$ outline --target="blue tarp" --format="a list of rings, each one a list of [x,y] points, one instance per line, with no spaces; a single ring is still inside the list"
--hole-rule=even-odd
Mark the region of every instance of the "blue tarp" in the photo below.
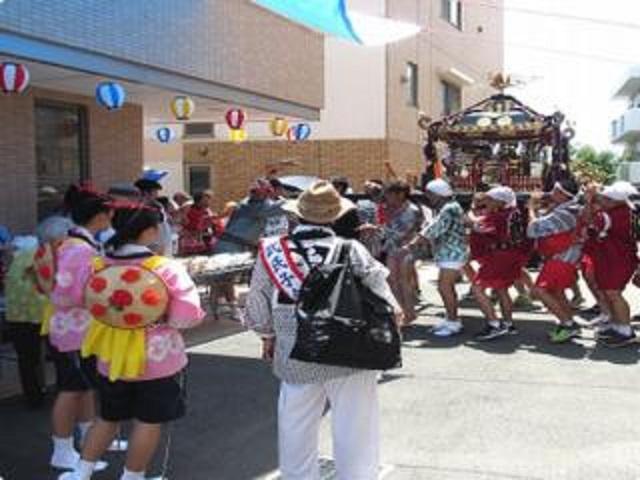
[[[361,40],[355,32],[348,15],[346,7],[346,0],[254,0],[255,3],[271,10],[294,21],[325,33],[360,43],[362,43]]]

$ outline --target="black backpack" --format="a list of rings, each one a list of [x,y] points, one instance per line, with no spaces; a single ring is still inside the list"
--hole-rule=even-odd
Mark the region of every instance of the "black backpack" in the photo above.
[[[401,367],[401,339],[394,320],[393,309],[389,302],[372,292],[354,273],[350,258],[351,241],[341,241],[334,256],[337,261],[330,261],[313,267],[302,247],[297,245],[311,270],[303,283],[296,306],[297,328],[296,342],[290,357],[299,361],[369,370],[386,370]]]

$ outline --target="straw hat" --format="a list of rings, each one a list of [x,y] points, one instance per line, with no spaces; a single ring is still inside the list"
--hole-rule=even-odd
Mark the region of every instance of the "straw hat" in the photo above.
[[[337,191],[330,182],[322,180],[314,183],[300,195],[298,199],[289,201],[284,204],[283,209],[311,223],[324,225],[333,223],[346,213],[356,208],[352,202],[340,196]]]

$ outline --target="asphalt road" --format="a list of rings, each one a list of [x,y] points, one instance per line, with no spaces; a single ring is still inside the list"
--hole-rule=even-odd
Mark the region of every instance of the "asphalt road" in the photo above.
[[[555,346],[546,342],[545,333],[550,326],[550,317],[541,311],[516,314],[521,334],[491,343],[475,343],[471,335],[481,327],[477,310],[463,310],[466,328],[464,335],[450,340],[437,340],[428,335],[428,325],[434,323],[440,308],[431,282],[435,273],[430,269],[423,271],[424,309],[419,323],[405,334],[404,368],[385,375],[381,382],[382,453],[388,480],[476,480],[485,479],[640,480],[640,370],[636,367],[640,355],[636,347],[612,351],[596,345],[589,330],[573,344]],[[244,333],[205,343],[192,349],[188,380],[190,409],[188,417],[173,426],[169,478],[179,480],[243,480],[269,478],[276,470],[276,408],[277,384],[266,366],[257,358],[259,343],[252,334]],[[0,475],[6,480],[48,480],[56,477],[47,467],[49,445],[47,411],[27,412],[16,399],[0,402]],[[112,454],[106,456],[113,466],[95,479],[118,479],[122,458]],[[321,443],[323,454],[331,455],[328,425],[325,421]],[[158,474],[163,457],[159,453],[153,473]]]

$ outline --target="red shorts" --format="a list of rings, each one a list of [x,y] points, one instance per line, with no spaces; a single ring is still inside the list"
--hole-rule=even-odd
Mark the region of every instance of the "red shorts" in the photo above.
[[[572,287],[577,282],[577,268],[572,264],[557,260],[551,259],[546,261],[536,281],[536,286],[544,290],[552,292],[562,292],[567,289]]]
[[[510,287],[521,277],[523,265],[521,254],[507,251],[497,252],[488,257],[483,257],[480,267],[473,282],[483,288],[500,289],[505,289]]]
[[[599,290],[606,291],[623,291],[631,280],[636,270],[637,263],[632,261],[625,261],[621,259],[617,261],[594,261],[594,271],[596,283]]]

